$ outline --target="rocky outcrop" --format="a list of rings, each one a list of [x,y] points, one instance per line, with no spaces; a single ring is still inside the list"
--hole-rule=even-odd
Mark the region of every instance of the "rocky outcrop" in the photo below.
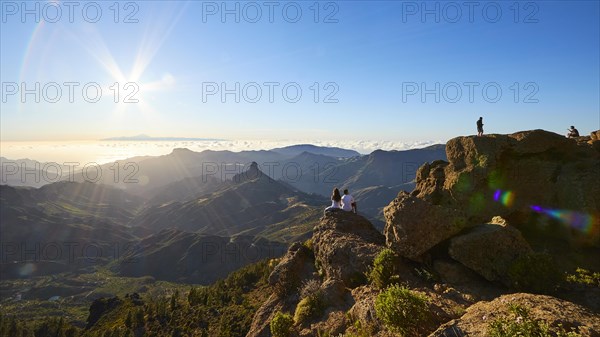
[[[418,261],[420,256],[439,243],[457,234],[467,226],[467,220],[462,211],[447,207],[432,204],[428,201],[412,196],[405,192],[400,192],[397,198],[392,201],[384,210],[387,225],[384,232],[387,244],[402,256]]]
[[[531,307],[531,316],[555,327],[560,323],[586,336],[597,336],[598,318],[579,305],[552,297],[526,294],[504,295],[514,284],[510,278],[520,258],[535,256],[534,251],[520,231],[522,219],[546,223],[574,220],[544,210],[561,209],[595,215],[600,209],[600,152],[593,137],[577,140],[538,130],[506,135],[493,135],[482,137],[460,137],[450,140],[446,147],[448,162],[437,161],[421,166],[417,172],[416,189],[411,193],[402,192],[384,209],[386,225],[383,236],[363,217],[344,211],[327,213],[314,228],[312,238],[304,244],[294,244],[272,273],[269,281],[276,291],[255,315],[249,337],[270,336],[269,324],[276,311],[294,313],[302,299],[300,287],[310,281],[320,293],[325,307],[318,317],[294,323],[294,334],[300,336],[352,334],[375,336],[394,336],[393,332],[378,319],[375,304],[380,290],[367,283],[365,276],[378,253],[387,245],[400,256],[393,264],[394,276],[411,290],[427,295],[428,317],[419,327],[419,335],[426,335],[439,328],[432,336],[485,336],[493,319],[508,313],[507,304],[510,300]],[[593,236],[593,230],[585,235]],[[565,298],[578,299],[561,294]],[[490,302],[475,302],[494,299]]]
[[[568,139],[563,136],[542,130],[520,132],[509,135],[490,135],[483,137],[459,137],[449,140],[446,147],[448,162],[435,162],[421,168],[417,175],[417,183],[413,195],[437,204],[463,208],[469,217],[481,222],[497,215],[508,217],[516,211],[526,209],[533,205],[539,205],[545,207],[556,207],[587,212],[597,212],[600,208],[600,162],[600,151],[588,142],[579,143],[573,139]]]
[[[339,211],[328,213],[314,230],[312,240],[316,262],[323,270],[326,279],[338,279],[344,282],[349,287],[356,283],[360,278],[364,278],[364,274],[372,263],[374,258],[383,247],[384,243],[384,237],[373,226],[370,222],[363,217],[350,212]]]
[[[304,280],[311,277],[315,270],[312,252],[305,246],[300,243],[295,243],[290,246],[285,256],[281,258],[270,275],[268,281],[273,292],[266,302],[265,301],[254,316],[250,329],[247,335],[249,337],[270,337],[270,322],[276,312],[293,312],[299,300],[298,295],[298,289]]]
[[[454,237],[450,240],[449,253],[451,257],[490,281],[499,281],[508,286],[512,285],[508,276],[509,267],[520,257],[530,254],[532,250],[530,246],[518,230],[508,225],[490,223],[481,225],[475,227],[466,234]]]
[[[294,291],[296,287],[298,287],[303,270],[311,268],[310,254],[311,254],[307,247],[298,242],[296,242],[290,246],[285,256],[282,258],[269,277],[269,284],[272,286],[278,286],[281,291]]]
[[[421,166],[416,174],[416,189],[409,195],[403,191],[385,209],[386,225],[384,231],[388,245],[402,256],[418,261],[433,247],[453,237],[466,228],[483,223],[495,216],[501,216],[515,223],[516,228],[528,221],[535,224],[540,221],[557,223],[564,228],[580,228],[568,234],[570,240],[588,245],[600,245],[600,223],[596,220],[600,215],[600,150],[594,146],[598,141],[579,141],[542,130],[535,130],[506,135],[490,135],[483,137],[458,137],[448,141],[446,147],[448,162],[437,161]],[[573,216],[558,216],[556,210],[572,212]],[[572,223],[576,217],[588,219],[586,224]],[[516,235],[514,230],[495,229],[503,233]],[[487,272],[485,277],[497,279]],[[596,131],[591,137],[598,136]]]
[[[302,324],[296,324],[295,329],[299,336],[314,336],[318,331],[343,332],[347,328],[346,313],[356,302],[349,290],[365,282],[365,273],[372,264],[374,258],[384,247],[385,241],[384,236],[374,228],[372,224],[363,217],[350,212],[339,211],[327,213],[314,228],[312,237],[306,244],[294,243],[269,276],[269,282],[274,292],[255,314],[248,337],[270,336],[269,325],[275,313],[279,311],[293,314],[300,300],[300,290],[308,281],[318,283],[318,291],[325,306],[322,315]]]
[[[582,336],[589,337],[600,335],[600,316],[579,305],[550,296],[520,293],[501,296],[489,302],[479,302],[467,309],[465,314],[461,318],[453,320],[443,325],[429,337],[466,336],[488,336],[489,324],[497,319],[510,317],[509,305],[518,305],[529,310],[528,319],[541,321],[549,325],[551,330],[558,329],[560,324],[568,332],[572,330],[578,333]],[[516,321],[525,319],[516,317]]]

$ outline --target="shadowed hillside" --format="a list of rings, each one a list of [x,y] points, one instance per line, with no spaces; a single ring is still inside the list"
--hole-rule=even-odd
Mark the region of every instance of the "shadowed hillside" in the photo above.
[[[130,225],[155,230],[166,228],[175,228],[187,231],[226,236],[240,234],[269,236],[275,232],[282,231],[281,235],[288,240],[297,235],[302,235],[311,229],[306,225],[318,218],[327,202],[325,198],[303,193],[280,181],[275,181],[259,170],[255,162],[248,170],[234,176],[231,181],[224,182],[216,191],[186,202],[175,202],[164,205],[151,207],[143,211]],[[303,228],[292,229],[299,226]]]

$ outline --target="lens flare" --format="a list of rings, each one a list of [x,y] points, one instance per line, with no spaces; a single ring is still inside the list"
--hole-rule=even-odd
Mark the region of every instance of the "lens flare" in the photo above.
[[[501,203],[502,204],[507,207],[511,207],[514,203],[515,196],[514,192],[510,191],[508,191],[496,190],[494,194],[494,200]]]
[[[538,213],[543,214],[555,220],[559,221],[568,226],[587,234],[591,234],[595,225],[598,226],[599,219],[593,215],[587,213],[567,210],[546,208],[534,205],[529,207],[534,211]]]

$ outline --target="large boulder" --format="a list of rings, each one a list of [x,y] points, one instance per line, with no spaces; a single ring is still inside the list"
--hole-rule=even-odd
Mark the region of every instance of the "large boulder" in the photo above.
[[[410,194],[433,204],[463,210],[470,223],[481,223],[497,215],[513,220],[520,225],[522,219],[537,221],[537,216],[566,227],[577,228],[578,223],[572,223],[573,217],[560,217],[553,213],[539,210],[551,210],[575,212],[595,218],[600,215],[600,141],[592,140],[599,135],[595,131],[588,141],[580,141],[542,130],[518,132],[510,135],[496,135],[460,137],[449,140],[446,147],[448,162],[437,162],[423,165],[417,172],[416,189]],[[571,233],[577,241],[595,245],[600,244],[600,225],[596,224],[590,230]]]
[[[367,219],[351,212],[338,211],[336,212],[328,212],[321,220],[320,224],[314,228],[312,241],[316,262],[323,270],[326,279],[337,279],[343,281],[345,285],[351,287],[364,277],[364,273],[368,270],[377,254],[383,249],[385,240],[383,235],[375,229]]]
[[[476,226],[466,234],[455,237],[450,240],[449,253],[452,258],[469,268],[490,281],[499,281],[507,285],[511,284],[508,274],[509,269],[518,258],[534,252],[519,231],[496,218],[495,223],[490,223]]]
[[[512,319],[523,322],[524,318],[512,317],[508,307],[518,305],[529,310],[528,317],[529,321],[539,321],[549,325],[550,329],[556,331],[561,325],[568,333],[572,329],[581,336],[592,337],[600,335],[600,316],[581,306],[568,301],[549,296],[523,293],[515,293],[501,296],[489,302],[484,301],[476,303],[467,309],[464,315],[443,325],[430,335],[430,337],[446,337],[451,336],[455,337],[470,336],[488,336],[491,323],[498,319]]]
[[[401,192],[384,210],[387,225],[384,232],[387,244],[399,254],[410,259],[419,260],[423,254],[436,245],[448,239],[462,231],[467,225],[467,220],[462,211],[439,205],[434,205],[427,201],[410,195],[405,192]]]

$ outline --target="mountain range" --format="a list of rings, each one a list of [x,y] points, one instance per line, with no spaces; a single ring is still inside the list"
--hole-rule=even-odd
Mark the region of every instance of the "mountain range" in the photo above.
[[[276,258],[284,254],[289,243],[309,239],[315,223],[323,216],[323,209],[331,203],[329,197],[334,187],[349,188],[359,204],[359,212],[369,218],[379,230],[383,230],[382,208],[402,189],[413,189],[416,168],[422,163],[445,158],[444,146],[407,151],[376,151],[368,155],[362,155],[350,150],[299,145],[267,151],[208,151],[196,152],[186,149],[175,149],[171,154],[155,157],[141,156],[102,165],[100,179],[91,183],[78,171],[73,181],[61,181],[45,184],[29,181],[30,173],[22,182],[20,175],[15,174],[18,184],[0,184],[0,235],[2,243],[0,270],[3,284],[2,293],[14,295],[15,291],[32,300],[44,300],[50,294],[75,294],[73,305],[92,300],[69,285],[88,274],[107,273],[115,278],[140,278],[151,277],[156,280],[185,283],[210,284],[226,276],[231,272],[263,258]],[[2,162],[30,168],[44,167],[43,163],[27,160],[14,161],[4,158]],[[44,289],[35,286],[23,287],[19,280],[34,280],[46,285]]]
[[[600,329],[598,317],[598,253],[600,238],[598,210],[600,132],[574,140],[540,130],[512,134],[454,138],[444,146],[411,151],[377,151],[365,156],[335,157],[305,151],[274,163],[223,161],[215,170],[177,180],[163,177],[162,185],[133,187],[86,182],[57,182],[38,188],[0,185],[2,254],[0,295],[3,312],[24,311],[18,317],[35,319],[70,312],[66,320],[30,324],[0,316],[0,332],[46,330],[58,325],[52,335],[68,330],[79,336],[177,335],[272,336],[277,329],[287,335],[351,335],[390,336],[403,329],[410,335],[441,337],[462,331],[470,335],[483,335],[511,327],[517,336],[524,326],[553,335],[595,336]],[[135,158],[146,175],[161,167],[179,167],[178,175],[190,174],[188,167],[203,167],[198,158],[240,158],[240,152],[194,152],[181,148],[166,156]],[[359,203],[359,215],[344,211],[322,213],[331,187],[349,187]],[[93,256],[84,248],[62,260],[53,257],[57,243],[88,245],[93,242]],[[309,180],[285,170],[277,176],[277,165],[316,173]],[[256,158],[277,158],[280,153],[257,150]],[[111,252],[117,243],[122,248],[117,255],[97,256],[98,250]],[[415,321],[400,315],[404,312],[415,313]],[[383,233],[376,221],[383,212]],[[89,307],[87,319],[80,312]],[[446,160],[437,158],[443,149]],[[172,291],[156,293],[166,286]],[[552,323],[556,317],[566,325]],[[184,286],[188,296],[180,296]]]

